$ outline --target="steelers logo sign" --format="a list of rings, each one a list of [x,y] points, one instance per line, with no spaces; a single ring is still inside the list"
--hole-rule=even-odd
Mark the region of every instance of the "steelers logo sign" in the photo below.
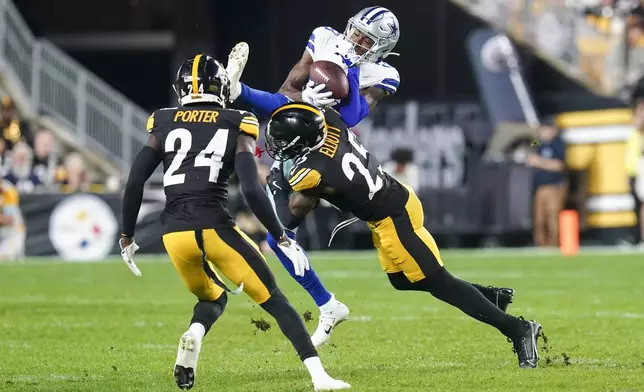
[[[104,259],[111,251],[115,242],[118,229],[118,223],[110,207],[101,199],[94,195],[80,194],[67,197],[55,207],[50,218],[49,227],[49,234],[50,240],[60,257],[65,260],[72,261],[96,261]]]

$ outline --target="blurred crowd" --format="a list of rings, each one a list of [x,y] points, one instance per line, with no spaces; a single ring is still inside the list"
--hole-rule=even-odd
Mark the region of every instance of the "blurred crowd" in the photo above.
[[[62,147],[57,144],[52,131],[41,127],[36,127],[20,118],[11,97],[5,96],[1,98],[0,123],[0,176],[15,187],[20,194],[25,194],[37,192],[60,192],[71,193],[79,191],[99,192],[103,190],[103,186],[93,183],[82,154],[74,151],[63,153]]]
[[[561,228],[559,224],[560,213],[564,208],[567,200],[570,196],[568,169],[566,165],[566,145],[559,130],[553,121],[545,121],[538,130],[538,137],[533,150],[528,156],[526,164],[534,169],[533,184],[533,237],[535,246],[548,247],[555,247],[559,245],[559,232]],[[634,199],[633,210],[637,218],[637,223],[631,234],[624,237],[627,242],[644,245],[644,161],[644,77],[640,79],[635,85],[631,100],[632,110],[632,128],[625,149],[624,160],[626,179],[630,188],[630,196]]]

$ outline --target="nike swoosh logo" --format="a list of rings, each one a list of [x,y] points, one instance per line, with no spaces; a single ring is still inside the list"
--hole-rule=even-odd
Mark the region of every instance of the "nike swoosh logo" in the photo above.
[[[276,181],[273,181],[272,184],[273,186],[281,190],[283,189],[278,185]]]
[[[330,327],[324,331],[327,335],[331,335],[330,334],[332,330],[332,327]]]

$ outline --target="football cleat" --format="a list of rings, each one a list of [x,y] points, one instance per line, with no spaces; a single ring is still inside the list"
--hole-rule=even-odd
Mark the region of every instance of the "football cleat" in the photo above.
[[[513,302],[514,290],[510,288],[505,288],[489,286],[487,287],[495,293],[495,297],[492,301],[495,305],[503,311],[506,312],[509,305]]]
[[[330,335],[337,325],[347,320],[350,312],[348,307],[344,304],[336,300],[334,295],[331,300],[320,308],[321,311],[317,328],[311,337],[311,340],[315,348],[318,348],[330,340]]]
[[[542,326],[537,322],[533,320],[524,321],[526,324],[526,330],[524,334],[516,339],[512,340],[513,346],[513,351],[517,354],[519,366],[521,368],[536,368],[539,357],[537,349],[537,340],[541,333]],[[520,320],[524,320],[521,316]]]
[[[197,364],[201,346],[200,340],[193,336],[188,331],[182,335],[179,344],[176,362],[174,368],[174,376],[178,387],[183,390],[189,390],[194,386]]]
[[[241,93],[241,85],[240,80],[249,56],[249,48],[248,44],[244,42],[240,42],[232,49],[229,55],[226,70],[230,84],[230,92],[229,96],[230,102],[234,102]]]
[[[319,377],[313,380],[314,391],[327,391],[342,390],[351,388],[351,385],[343,381],[334,379],[328,375],[324,374],[326,375]]]

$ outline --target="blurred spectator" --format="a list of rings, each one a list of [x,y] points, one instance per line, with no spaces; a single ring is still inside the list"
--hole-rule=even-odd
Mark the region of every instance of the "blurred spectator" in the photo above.
[[[563,206],[564,199],[567,191],[565,172],[565,146],[555,125],[551,123],[541,125],[538,132],[539,138],[535,152],[530,154],[527,159],[527,164],[535,169],[533,182],[534,190],[534,225],[533,232],[535,245],[554,247],[558,245],[558,216]]]
[[[50,130],[42,129],[35,134],[34,139],[33,161],[32,164],[34,172],[42,184],[50,185],[57,181],[56,175],[60,164],[60,160],[56,151],[53,134]]]
[[[644,72],[644,13],[639,11],[629,16],[627,22],[628,57],[626,77],[626,83],[629,85],[633,85],[641,77]]]
[[[633,117],[633,124],[634,130],[627,142],[626,167],[630,177],[629,182],[635,202],[635,211],[638,223],[636,233],[635,231],[637,242],[644,242],[644,213],[643,215],[644,207],[642,204],[643,193],[640,189],[643,181],[644,173],[641,169],[642,161],[642,151],[644,138],[641,136],[644,131],[644,79],[640,79],[636,85],[632,95]]]
[[[91,183],[86,168],[84,160],[80,154],[76,152],[73,152],[66,156],[64,160],[64,177],[62,189],[64,193],[85,192],[89,191]]]
[[[0,179],[0,261],[21,259],[24,255],[26,233],[23,218],[19,206],[19,199],[17,191],[13,185],[6,181]]]
[[[14,144],[22,140],[26,140],[27,142],[31,142],[30,138],[31,134],[29,130],[28,124],[20,121],[17,115],[17,112],[14,104],[10,97],[6,96],[2,98],[0,105],[0,130],[2,130],[0,137],[5,140],[8,149],[12,148]]]
[[[33,154],[31,148],[24,142],[18,142],[13,146],[11,157],[11,164],[9,172],[5,175],[5,179],[14,185],[19,193],[32,193],[38,185],[42,185],[42,183],[33,170],[32,165]]]
[[[10,169],[11,153],[7,147],[6,141],[2,138],[0,138],[0,178],[4,178]]]
[[[385,163],[383,167],[383,170],[400,182],[409,186],[416,192],[419,192],[420,174],[418,166],[413,163],[413,150],[406,148],[397,148],[392,151],[390,158],[391,160]]]

